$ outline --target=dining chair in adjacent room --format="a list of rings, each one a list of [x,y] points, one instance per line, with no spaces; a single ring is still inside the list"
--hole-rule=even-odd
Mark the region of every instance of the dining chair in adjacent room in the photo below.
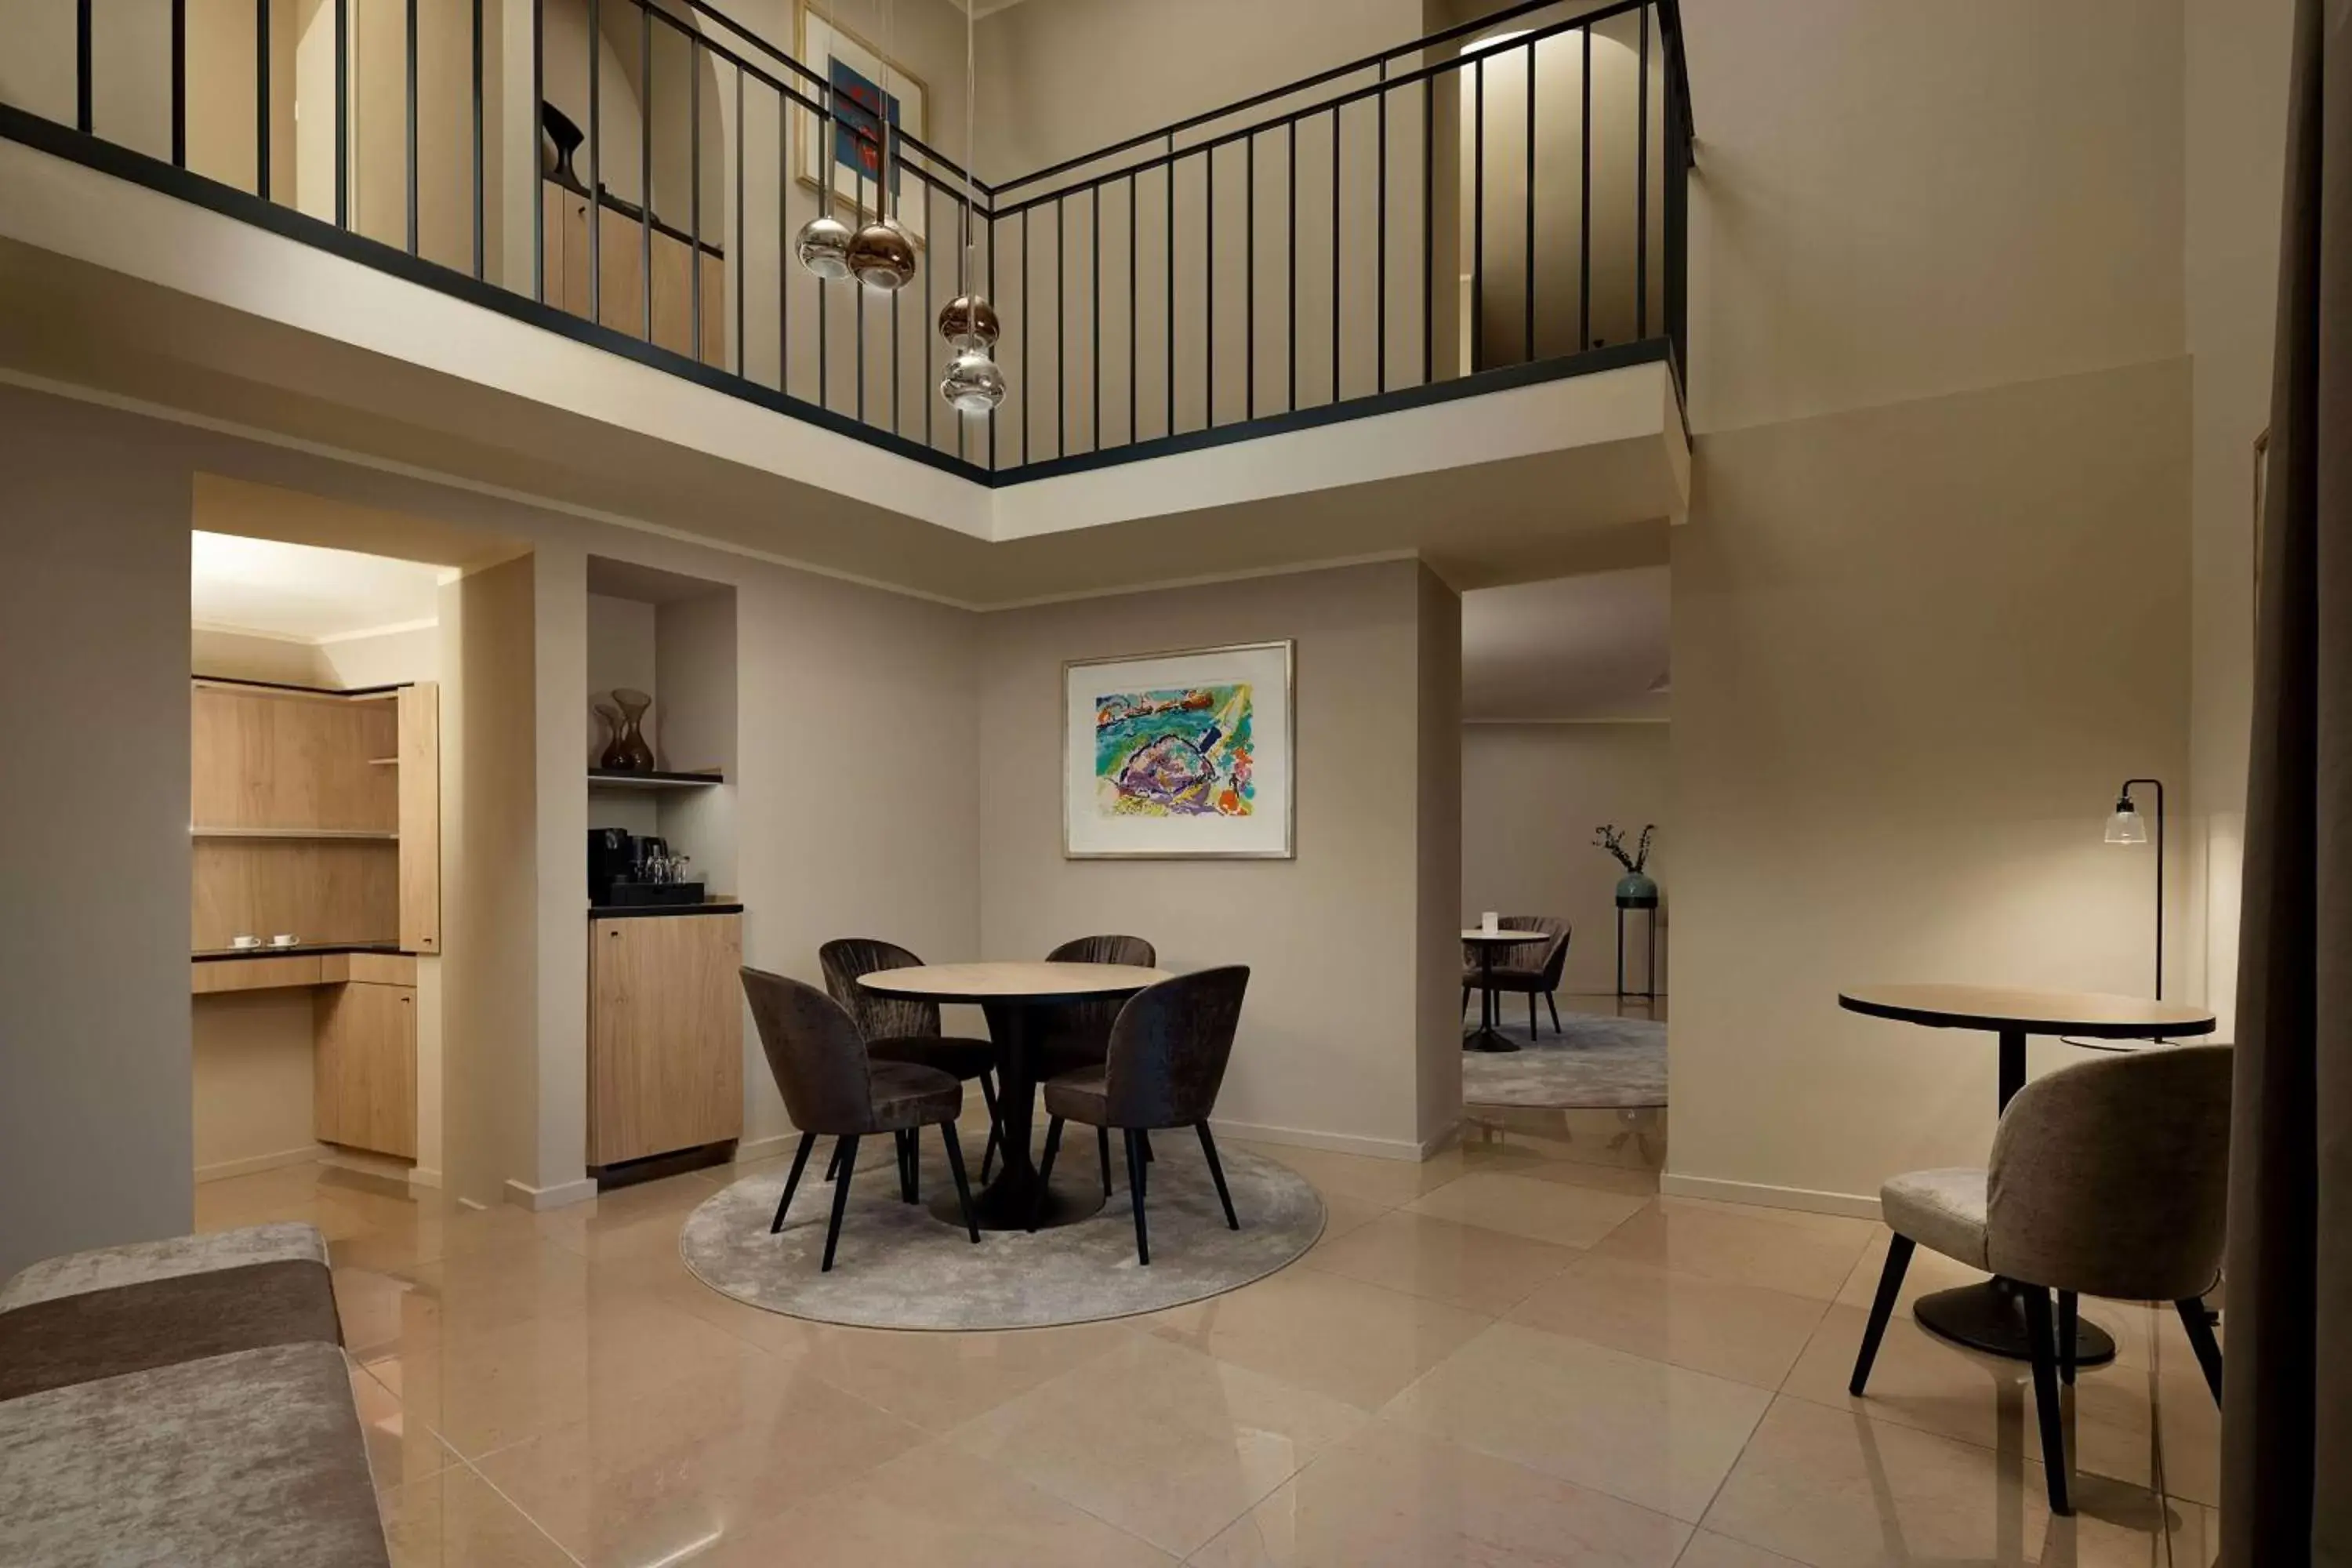
[[[936,1003],[883,996],[857,984],[861,976],[883,971],[922,966],[923,960],[907,949],[876,938],[848,938],[833,940],[821,946],[819,956],[828,992],[856,1020],[873,1060],[912,1063],[943,1071],[959,1080],[978,1082],[991,1124],[981,1173],[982,1184],[987,1183],[1001,1134],[994,1077],[995,1047],[988,1039],[943,1036],[940,1008]],[[826,1176],[833,1180],[838,1166],[837,1159]]]
[[[1555,995],[1563,980],[1565,960],[1572,934],[1570,922],[1555,916],[1530,915],[1503,915],[1498,921],[1504,930],[1541,931],[1547,939],[1539,950],[1535,942],[1505,950],[1497,957],[1491,973],[1491,988],[1497,993],[1523,993],[1527,995],[1530,1037],[1538,1031],[1537,997],[1541,994],[1549,1007],[1556,1034],[1562,1033]],[[1481,973],[1477,954],[1465,942],[1463,1005],[1466,1011],[1471,993],[1489,983]]]
[[[770,1069],[800,1139],[770,1232],[780,1232],[816,1138],[836,1138],[835,1177],[821,1271],[831,1270],[854,1173],[857,1143],[865,1136],[890,1132],[898,1145],[902,1201],[919,1202],[919,1131],[939,1126],[971,1244],[980,1242],[956,1127],[962,1106],[962,1084],[943,1070],[909,1062],[874,1060],[850,1013],[822,991],[784,976],[746,967],[739,971]]]
[[[2029,1083],[2009,1101],[1994,1137],[1989,1167],[1922,1171],[1895,1177],[1881,1188],[1883,1215],[1895,1233],[1849,1387],[1861,1397],[1914,1251],[1920,1245],[2012,1282],[2021,1296],[2032,1349],[2032,1373],[2051,1506],[2058,1515],[2071,1512],[2059,1388],[2073,1380],[2076,1297],[2173,1302],[2214,1399],[2220,1402],[2223,1360],[2203,1298],[2221,1275],[2227,1201],[2232,1050],[2223,1046],[2156,1047],[2072,1065]],[[2058,1291],[2059,1322],[2053,1326],[2051,1293]]]
[[[1057,1075],[1099,1065],[1105,1060],[1110,1030],[1127,998],[1114,996],[1072,1002],[1041,1012],[1030,1044],[1038,1067],[1033,1076],[1040,1082]],[[1105,963],[1155,969],[1158,963],[1156,949],[1149,941],[1129,935],[1100,934],[1077,938],[1058,945],[1046,955],[1047,962]],[[1097,1152],[1106,1199],[1111,1192],[1108,1131],[1097,1126]],[[1148,1138],[1143,1146],[1148,1163],[1150,1152]]]
[[[1202,971],[1157,983],[1127,1000],[1112,1026],[1104,1064],[1057,1076],[1045,1083],[1044,1102],[1050,1119],[1036,1186],[1041,1204],[1066,1122],[1072,1121],[1123,1134],[1139,1264],[1150,1263],[1146,1204],[1148,1162],[1142,1141],[1151,1130],[1194,1127],[1228,1225],[1240,1229],[1209,1124],[1231,1054],[1250,969],[1236,964]]]

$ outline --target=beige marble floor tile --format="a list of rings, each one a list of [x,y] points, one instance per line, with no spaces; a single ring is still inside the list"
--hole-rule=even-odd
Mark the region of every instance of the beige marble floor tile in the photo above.
[[[1704,1528],[1821,1568],[1905,1568],[1924,1562],[2064,1565],[2068,1568],[2143,1568],[2163,1563],[2168,1525],[2201,1534],[2203,1511],[2193,1504],[2161,1508],[2145,1490],[2098,1476],[2077,1478],[2075,1520],[2053,1519],[2048,1511],[2042,1468],[2019,1446],[1998,1451],[1782,1396],[1775,1402],[1703,1521]]]
[[[1605,1192],[1646,1197],[1657,1195],[1660,1188],[1660,1172],[1645,1166],[1619,1166],[1556,1159],[1546,1159],[1514,1168],[1512,1173],[1532,1179]]]
[[[565,1568],[575,1561],[475,1472],[459,1465],[388,1492],[380,1500],[394,1568]]]
[[[662,1560],[719,1531],[735,1531],[866,1472],[927,1440],[922,1431],[829,1385],[797,1363],[782,1364],[751,1352],[732,1367],[661,1382],[607,1400],[593,1394],[585,1418],[489,1454],[476,1463],[482,1474],[570,1553],[589,1564],[634,1564]]]
[[[1198,1548],[1333,1442],[1360,1428],[1370,1418],[1360,1409],[1150,1336],[1137,1336],[1129,1342],[981,1416],[952,1435],[959,1447],[998,1462],[1032,1484],[1180,1557]]]
[[[1654,1200],[1629,1194],[1619,1194],[1512,1175],[1480,1173],[1465,1176],[1404,1205],[1407,1211],[1576,1248],[1591,1247]]]
[[[1118,1321],[1048,1329],[978,1332],[902,1332],[812,1325],[802,1352],[811,1369],[839,1387],[930,1433],[946,1433],[1028,1391],[1108,1353],[1134,1337],[1134,1330]]]
[[[1918,1297],[1950,1289],[1983,1283],[1988,1277],[1984,1271],[1973,1268],[1926,1248],[1916,1247],[1898,1292],[1896,1310],[1906,1317]],[[1855,1263],[1836,1299],[1839,1304],[1866,1310],[1874,1304],[1892,1234],[1883,1225],[1875,1229],[1863,1254]],[[2092,1316],[2099,1317],[2096,1306],[2092,1306]]]
[[[1668,1207],[1731,1215],[1786,1226],[1819,1237],[1861,1247],[1887,1233],[1877,1220],[1785,1207],[1732,1202],[1718,1199],[1676,1195],[1668,1199]]]
[[[1783,1384],[1783,1394],[1990,1448],[2018,1441],[2021,1430],[2038,1456],[2039,1438],[2029,1369],[2024,1363],[1984,1355],[1941,1340],[1906,1317],[1890,1321],[1864,1399],[1855,1401],[1845,1391],[1867,1318],[1858,1308],[1832,1307]],[[2187,1374],[2153,1383],[2145,1368],[2084,1368],[2062,1401],[2076,1469],[2148,1487],[2158,1473],[2151,1411],[2164,1412],[2161,1472],[2171,1493],[2205,1503],[2218,1500],[2219,1418],[2201,1381]]]
[[[1516,1324],[1502,1322],[1444,1362],[1384,1408],[1381,1416],[1685,1521],[1696,1523],[1773,1396],[1762,1390]]]
[[[398,1272],[449,1257],[494,1248],[528,1246],[538,1238],[531,1214],[514,1205],[499,1205],[478,1210],[446,1206],[436,1202],[418,1201],[407,1204],[405,1211],[382,1205],[361,1235],[330,1243],[331,1258],[336,1266]]]
[[[1392,1205],[1402,1205],[1462,1175],[1467,1167],[1457,1151],[1444,1151],[1423,1162],[1376,1158],[1250,1141],[1220,1139],[1221,1147],[1227,1142],[1294,1170],[1321,1192]]]
[[[936,1564],[1003,1564],[1029,1568],[1169,1568],[1177,1559],[949,1444],[937,1440],[740,1532],[728,1531],[691,1561],[698,1568],[877,1568]]]
[[[1808,1568],[1804,1563],[1703,1530],[1695,1532],[1675,1568]]]
[[[1587,1255],[1537,1289],[1505,1314],[1509,1321],[1590,1341],[1653,1360],[1769,1389],[1777,1389],[1814,1333],[1826,1308],[1821,1301],[1751,1286],[1674,1273],[1653,1266]]]
[[[1381,1421],[1324,1455],[1189,1559],[1208,1568],[1662,1568],[1675,1562],[1690,1527],[1653,1511],[1496,1458]]]
[[[1718,1205],[1700,1206],[1685,1200],[1662,1196],[1592,1247],[1596,1255],[1666,1268],[1674,1272],[1760,1287],[1828,1301],[1838,1296],[1867,1242],[1864,1234],[1840,1238]]]
[[[1572,1248],[1398,1209],[1334,1241],[1328,1237],[1303,1258],[1307,1267],[1481,1312],[1498,1313],[1525,1299],[1531,1290],[1559,1275],[1579,1256]]]
[[[399,1399],[383,1384],[353,1363],[351,1377],[353,1397],[364,1437],[372,1477],[379,1494],[425,1479],[457,1462],[457,1456],[420,1423],[407,1423]]]
[[[1319,1194],[1326,1209],[1326,1225],[1318,1244],[1331,1243],[1392,1211],[1393,1205],[1326,1191]]]
[[[1314,1270],[1294,1268],[1236,1291],[1137,1320],[1154,1335],[1371,1411],[1482,1331],[1490,1317]]]

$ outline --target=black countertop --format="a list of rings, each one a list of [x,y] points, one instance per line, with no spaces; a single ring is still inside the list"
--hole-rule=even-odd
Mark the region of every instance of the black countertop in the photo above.
[[[251,948],[229,948],[194,951],[191,955],[192,961],[200,963],[247,960],[277,957],[351,954],[401,954],[404,951],[395,941],[376,942],[309,943],[273,947],[266,944]]]
[[[591,920],[706,915],[743,912],[741,902],[722,900],[683,905],[652,905],[590,906],[588,915]]]

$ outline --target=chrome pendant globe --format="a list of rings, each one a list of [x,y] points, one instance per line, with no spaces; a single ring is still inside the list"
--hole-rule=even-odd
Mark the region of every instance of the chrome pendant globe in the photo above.
[[[984,295],[968,294],[958,296],[940,308],[937,324],[943,340],[960,349],[973,345],[990,351],[999,342],[1000,322],[996,313]]]
[[[940,384],[940,395],[960,412],[969,415],[984,415],[999,407],[1006,393],[1006,384],[1002,371],[985,352],[967,345],[950,363]]]
[[[820,215],[803,226],[795,241],[796,258],[807,271],[823,280],[842,280],[853,276],[850,256],[854,236],[848,226],[828,215]]]
[[[915,276],[917,258],[912,241],[897,225],[887,219],[878,219],[861,227],[850,240],[846,260],[851,272],[866,288],[883,292],[894,292],[907,284]]]

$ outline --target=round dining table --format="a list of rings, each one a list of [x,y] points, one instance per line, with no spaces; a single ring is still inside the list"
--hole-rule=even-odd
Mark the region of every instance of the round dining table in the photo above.
[[[1936,984],[1861,985],[1840,994],[1839,1004],[1846,1011],[1929,1027],[1991,1032],[1999,1038],[1998,1107],[2003,1110],[2025,1083],[2029,1036],[2069,1036],[2089,1042],[2199,1036],[2215,1029],[2215,1015],[2200,1007],[2129,995]],[[1913,1306],[1914,1321],[1947,1339],[1980,1352],[2022,1361],[2031,1360],[2031,1340],[2021,1295],[2011,1282],[1997,1277],[1981,1285],[1958,1287],[1919,1298]],[[2085,1321],[2078,1326],[2075,1359],[2080,1365],[2105,1364],[2116,1354],[2111,1336]]]
[[[1090,1181],[1082,1191],[1047,1189],[1042,1206],[1037,1204],[1038,1177],[1031,1143],[1037,1077],[1030,1048],[1043,1013],[1076,1003],[1126,997],[1173,975],[1157,968],[1104,963],[1014,961],[914,966],[866,973],[857,983],[882,996],[940,1004],[978,1005],[985,1015],[997,1059],[1001,1165],[995,1177],[972,1200],[973,1219],[983,1230],[1026,1230],[1034,1214],[1041,1228],[1071,1224],[1097,1214],[1105,1201],[1097,1185]],[[930,1205],[935,1215],[960,1227],[963,1222],[954,1194],[941,1194]]]
[[[1492,984],[1494,956],[1499,951],[1549,940],[1543,931],[1507,928],[1490,931],[1479,928],[1463,931],[1462,940],[1478,950],[1480,962],[1481,1022],[1478,1028],[1465,1034],[1464,1049],[1480,1052],[1499,1053],[1517,1051],[1521,1047],[1499,1030],[1499,1008]]]

